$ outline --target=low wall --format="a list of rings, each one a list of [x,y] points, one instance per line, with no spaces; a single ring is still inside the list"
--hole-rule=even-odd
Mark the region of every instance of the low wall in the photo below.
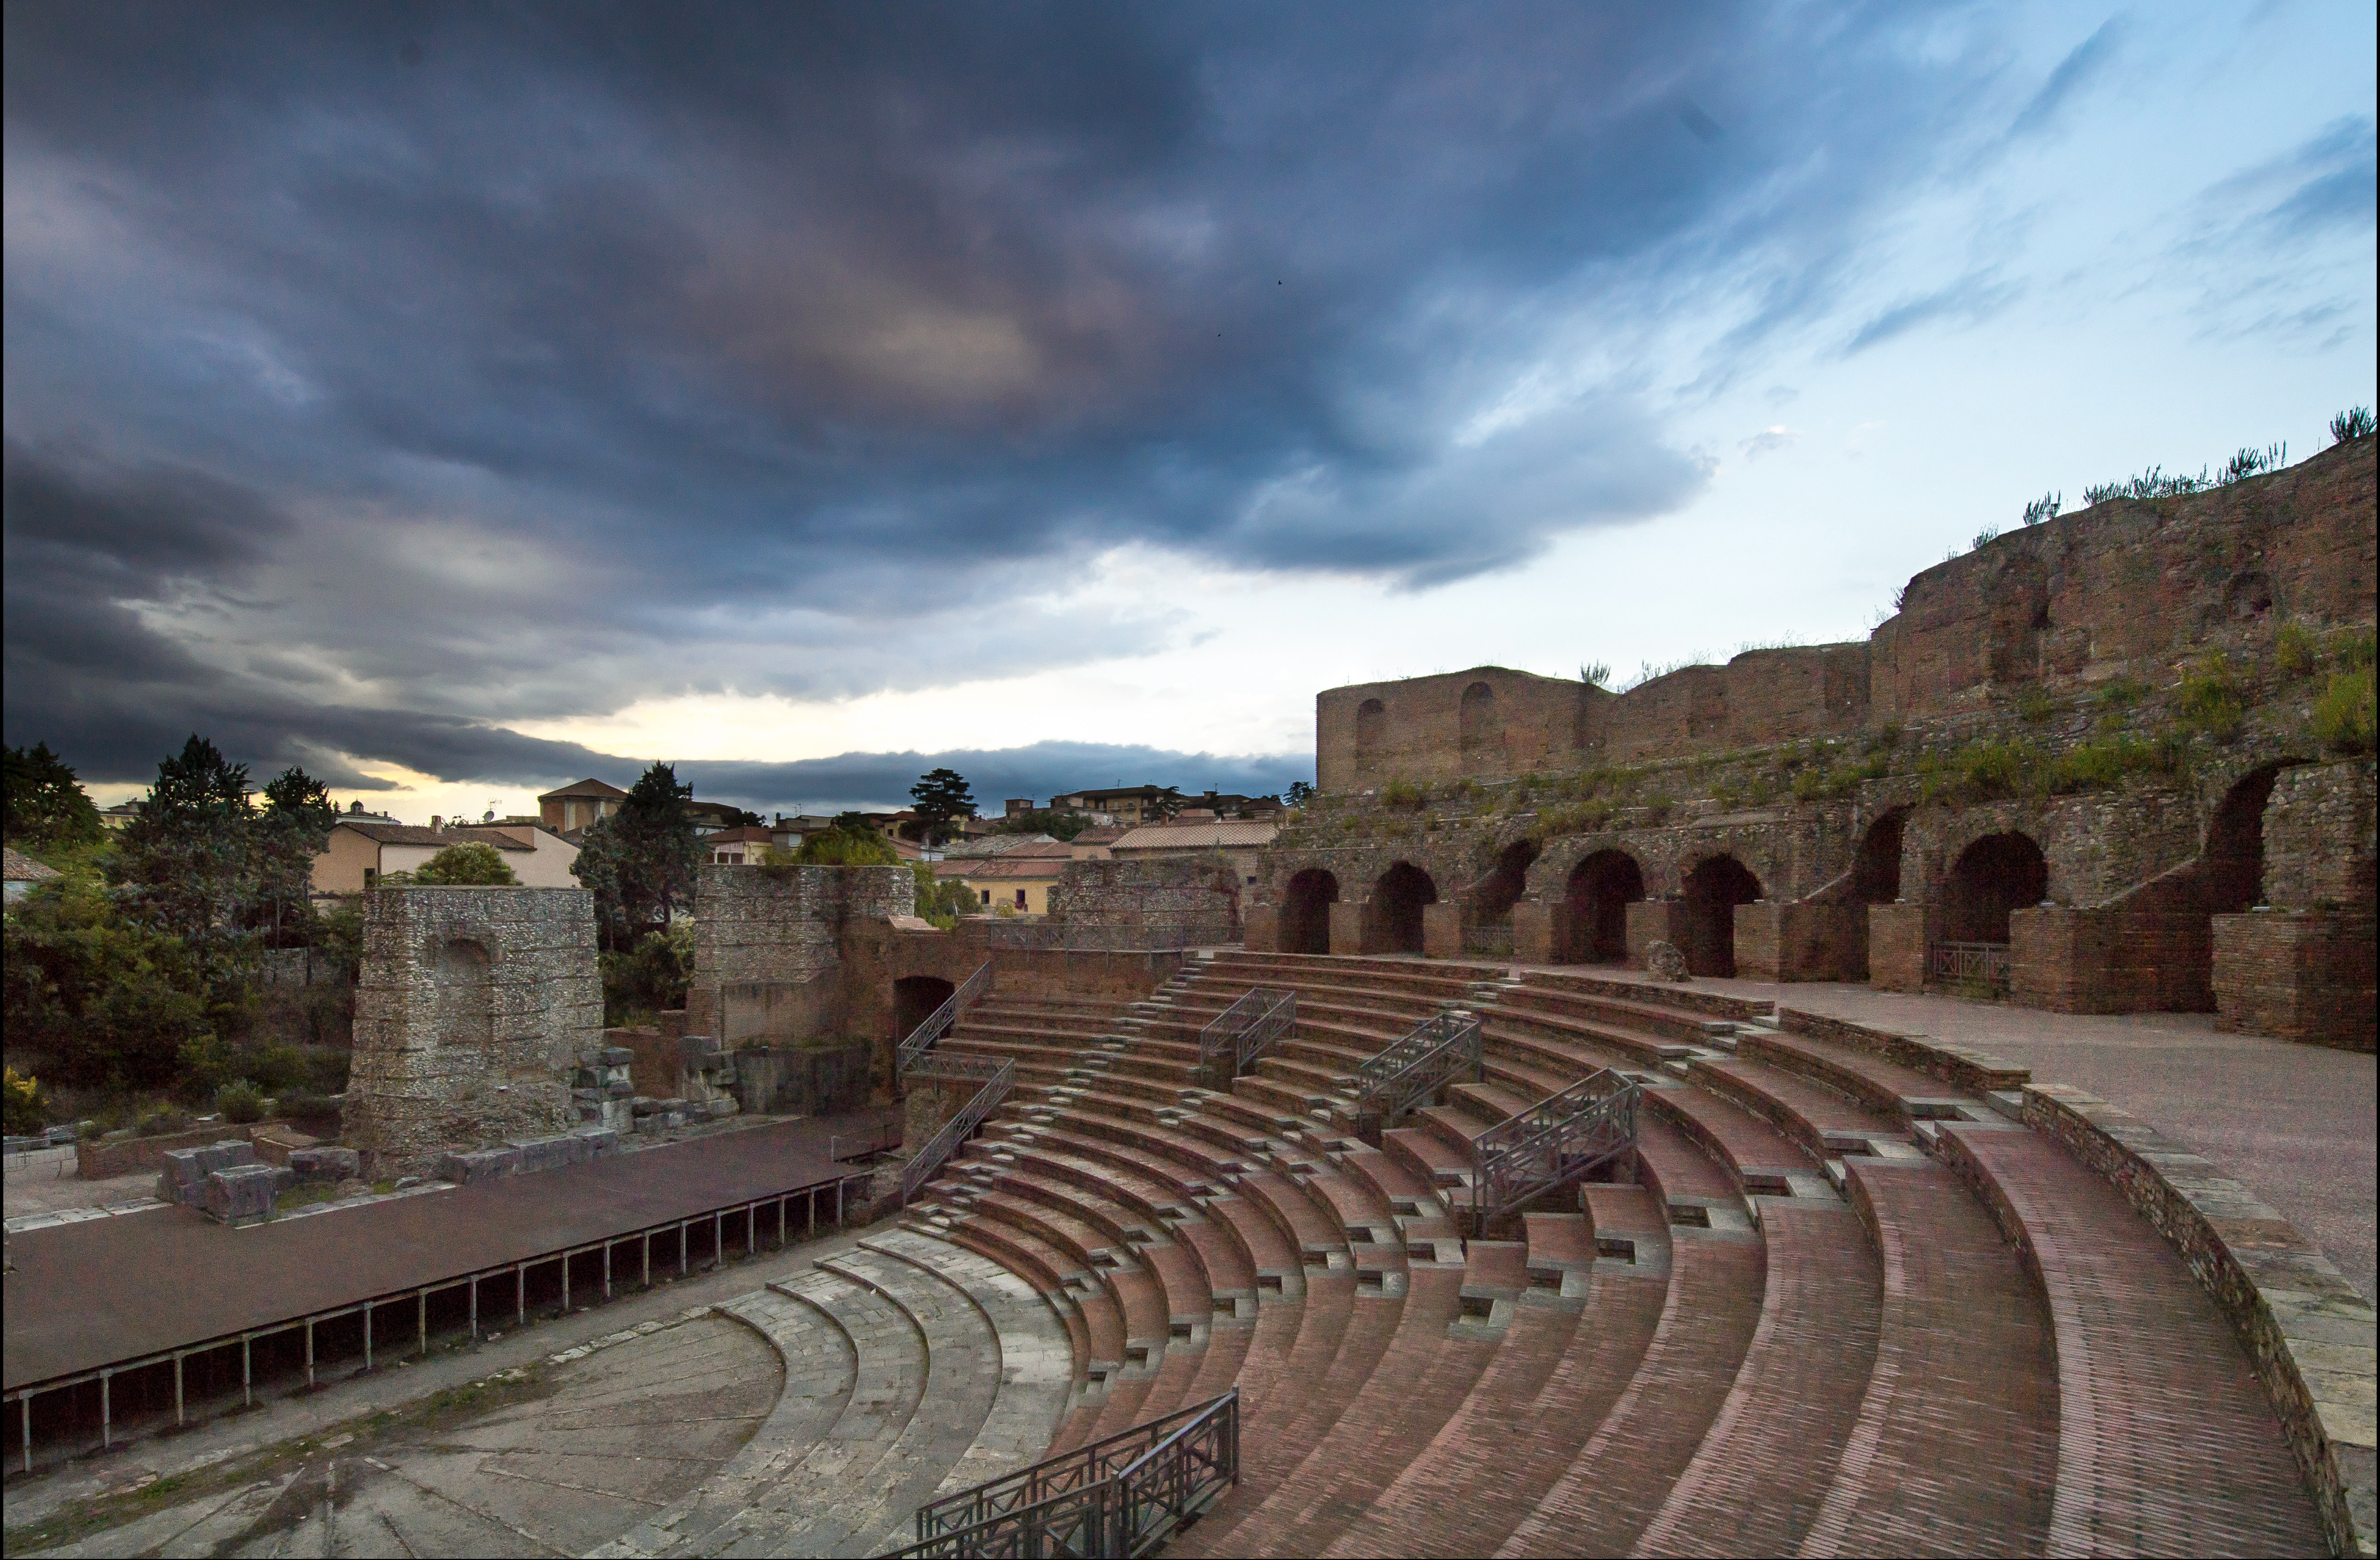
[[[1804,1035],[1861,1050],[1975,1093],[2021,1088],[2030,1080],[2030,1070],[1986,1052],[1936,1040],[1924,1035],[1896,1034],[1819,1014],[1780,1007],[1778,1013],[1779,1027],[1787,1034]],[[1740,1043],[1757,1052],[1758,1043],[1755,1036]]]
[[[2078,1013],[2210,1010],[2215,1005],[2207,976],[2213,957],[2208,917],[2203,911],[2126,905],[2081,908],[2054,906],[2018,910],[2010,915],[2010,996],[2019,1004],[2052,1011]]]
[[[1764,1020],[1771,1016],[1774,1005],[1766,1000],[1744,998],[1670,984],[1620,980],[1563,973],[1541,973],[1529,975],[1530,986],[1641,1003],[1650,1002],[1739,1022]]]
[[[1736,905],[1733,913],[1734,953],[1740,978],[1781,982],[1852,981],[1867,978],[1867,908],[1864,904],[1827,901],[1763,902]]]
[[[732,1090],[741,1109],[746,1113],[817,1116],[863,1109],[873,1088],[873,1046],[864,1044],[832,1046],[741,1048],[734,1052],[735,1070]]]
[[[243,1126],[221,1122],[176,1133],[115,1141],[82,1140],[77,1143],[78,1175],[84,1180],[100,1180],[137,1174],[155,1174],[164,1167],[164,1155],[170,1150],[204,1146],[236,1139],[253,1143],[256,1131],[268,1129],[290,1130],[287,1120],[275,1120]]]
[[[2256,1034],[2359,1051],[2373,1052],[2380,1022],[2375,1014],[2375,926],[2370,915],[2269,911],[2213,917],[2213,988],[2218,1029]]]
[[[2352,1556],[2374,1552],[2374,1310],[2294,1227],[2203,1157],[2095,1095],[2061,1085],[2034,1084],[2024,1089],[2024,1119],[2119,1189],[2133,1207],[2164,1235],[2222,1311],[2254,1365],[2308,1483],[2334,1554]]]

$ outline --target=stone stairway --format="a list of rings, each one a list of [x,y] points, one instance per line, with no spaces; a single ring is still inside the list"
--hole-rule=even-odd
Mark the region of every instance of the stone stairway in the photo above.
[[[917,1231],[1005,1268],[1064,1325],[1072,1371],[1054,1451],[1161,1415],[1238,1385],[1243,1403],[1241,1485],[1169,1547],[1180,1554],[1706,1553],[2316,1552],[2313,1507],[2239,1346],[2169,1248],[2115,1193],[1989,1096],[1851,1047],[1779,1032],[1761,1010],[1581,977],[1402,960],[1222,953],[1188,961],[1151,997],[1095,1018],[1020,1005],[944,1043],[1017,1059],[1019,1092],[911,1212]],[[1463,1240],[1453,1215],[1470,1183],[1474,1140],[1504,1118],[1606,1066],[1645,1084],[1637,1161],[1629,1175],[1528,1209],[1511,1240]],[[1421,1020],[1451,1006],[1483,1015],[1484,1079],[1454,1082],[1371,1149],[1350,1131],[1353,1069]],[[1196,1076],[1198,1030],[1255,986],[1296,989],[1298,1024],[1226,1091]],[[2162,1368],[2151,1357],[2165,1337],[2189,1340]]]

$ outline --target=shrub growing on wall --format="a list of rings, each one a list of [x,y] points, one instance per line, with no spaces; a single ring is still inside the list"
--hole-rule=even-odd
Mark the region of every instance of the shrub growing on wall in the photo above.
[[[519,879],[496,848],[480,842],[465,842],[443,847],[412,875],[415,883],[436,886],[517,886]]]
[[[2374,750],[2375,683],[2374,669],[2368,664],[2360,670],[2334,672],[2325,690],[2313,707],[2312,720],[2315,735],[2326,749],[2341,755],[2369,754]]]

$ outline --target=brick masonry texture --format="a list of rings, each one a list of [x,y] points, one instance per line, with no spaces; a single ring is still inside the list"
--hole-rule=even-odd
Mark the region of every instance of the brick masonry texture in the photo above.
[[[405,888],[368,895],[351,1075],[345,1113],[346,1138],[373,1176],[425,1172],[439,1153],[560,1132],[571,1125],[570,1070],[602,1046],[602,1005],[596,968],[593,904],[587,890],[554,889]]]
[[[2219,1010],[2239,1027],[2356,1048],[2372,1045],[2368,920],[2380,895],[2379,784],[2371,757],[2325,749],[2313,709],[2374,624],[2375,441],[2357,440],[2276,475],[2174,500],[2110,502],[2011,533],[1912,578],[1896,612],[1864,643],[1750,652],[1721,667],[1688,667],[1616,695],[1585,683],[1496,668],[1325,690],[1317,700],[1318,797],[1268,851],[1241,911],[1248,946],[1284,951],[1400,952],[1642,964],[1652,941],[1677,943],[1695,973],[1927,988],[1931,949],[1946,940],[2004,946],[2015,1002],[2074,1013]],[[2218,961],[2216,919],[2260,903],[2333,919],[2325,927],[2235,936]],[[2000,848],[2036,853],[2038,877],[1980,864]]]
[[[2095,1095],[2056,1084],[2033,1084],[2024,1090],[2024,1119],[2111,1183],[2176,1251],[2239,1336],[2280,1420],[2289,1447],[2315,1494],[2326,1538],[2337,1554],[2371,1554],[2374,1543],[2374,1454],[2375,1328],[2374,1309],[2293,1227],[2208,1161]]]
[[[1074,864],[1051,896],[1051,916],[1093,941],[1118,948],[1171,949],[1235,942],[1241,940],[1241,885],[1236,868],[1219,858],[1140,860],[1109,860]]]

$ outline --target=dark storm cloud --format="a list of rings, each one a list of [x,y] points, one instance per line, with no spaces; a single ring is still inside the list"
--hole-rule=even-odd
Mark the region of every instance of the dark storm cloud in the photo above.
[[[111,752],[209,719],[253,726],[259,752],[337,751],[462,779],[492,726],[710,688],[832,696],[1160,649],[1171,625],[1050,603],[1102,548],[1148,542],[1237,566],[1365,574],[1418,588],[1526,561],[1558,533],[1674,509],[1702,479],[1644,407],[1643,324],[1677,301],[1740,290],[1755,307],[1712,359],[1719,377],[1838,301],[1863,225],[1968,136],[1993,67],[1903,36],[1931,22],[1890,9],[1828,22],[1750,7],[1462,7],[114,6],[18,3],[6,8],[9,740],[80,729]],[[1540,415],[1484,434],[1464,431],[1565,321],[1601,320],[1610,369]],[[2043,97],[2088,74],[2079,50]]]

